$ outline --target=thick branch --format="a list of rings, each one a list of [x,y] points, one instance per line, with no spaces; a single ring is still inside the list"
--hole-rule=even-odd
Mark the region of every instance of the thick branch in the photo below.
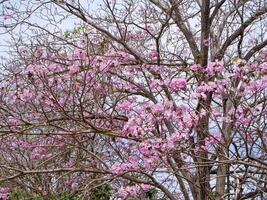
[[[252,22],[253,22],[261,16],[265,14],[266,14],[267,10],[267,6],[264,7],[256,12],[239,27],[224,43],[222,47],[219,51],[216,56],[216,58],[220,60],[223,56],[228,47],[230,46],[235,39],[241,35],[248,26],[252,24]]]
[[[267,38],[266,40],[259,44],[255,46],[247,52],[247,53],[244,57],[244,58],[247,62],[255,53],[259,51],[263,48],[266,47],[267,43]]]

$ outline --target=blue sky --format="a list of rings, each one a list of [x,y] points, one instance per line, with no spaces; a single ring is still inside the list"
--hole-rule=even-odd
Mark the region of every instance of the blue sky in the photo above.
[[[5,33],[4,34],[5,30],[2,26],[2,25],[9,24],[13,22],[12,17],[14,16],[9,16],[6,9],[4,9],[4,5],[6,7],[10,3],[14,6],[19,7],[19,11],[21,11],[26,8],[26,4],[34,5],[35,0],[31,1],[15,0],[9,0],[8,4],[0,4],[0,63],[2,62],[3,58],[7,58],[9,54],[8,53],[9,48],[10,50],[9,42],[13,40],[12,39],[10,35],[11,34]],[[76,17],[69,17],[58,23],[57,24],[57,25],[61,30],[63,32],[66,30],[72,30],[76,26],[74,25],[79,23],[79,22]],[[53,28],[52,24],[42,19],[37,15],[39,14],[34,14],[28,19],[26,20],[32,23],[35,23],[47,29],[52,30]],[[97,7],[97,4],[101,3],[103,1],[81,0],[81,4],[83,5],[85,9],[87,9],[91,11]],[[29,32],[25,30],[25,26],[22,25],[13,30],[13,34],[14,33],[20,34],[23,38],[23,34],[28,33],[30,33]],[[5,17],[6,15],[9,19],[4,19]],[[57,20],[59,19],[58,15],[55,19]],[[43,13],[45,13],[47,10],[44,9]],[[52,16],[47,16],[50,17]]]

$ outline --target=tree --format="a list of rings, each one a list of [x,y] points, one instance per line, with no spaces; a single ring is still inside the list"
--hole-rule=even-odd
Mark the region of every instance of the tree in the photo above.
[[[263,199],[267,197],[266,176],[267,172],[266,153],[266,89],[267,83],[266,16],[267,8],[264,0],[201,0],[125,0],[101,1],[100,5],[93,1],[56,1],[50,0],[45,2],[35,1],[25,2],[1,1],[3,16],[1,28],[11,35],[13,51],[9,60],[3,61],[1,72],[0,129],[1,168],[0,179],[5,195],[14,188],[30,196],[40,196],[44,198],[57,198],[66,191],[80,198],[85,198],[99,195],[99,191],[108,191],[101,196],[108,199],[183,199],[187,200],[226,199]],[[69,23],[75,21],[77,25],[71,30],[63,30],[59,24],[65,22]]]

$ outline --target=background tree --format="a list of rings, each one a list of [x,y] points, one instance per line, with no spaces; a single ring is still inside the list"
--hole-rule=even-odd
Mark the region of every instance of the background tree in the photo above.
[[[266,16],[267,8],[264,0],[248,0],[244,1],[216,0],[174,0],[76,1],[49,1],[1,1],[1,10],[3,17],[1,24],[3,32],[11,37],[9,57],[2,62],[1,77],[0,131],[1,167],[0,179],[3,186],[3,195],[13,190],[20,191],[27,196],[40,196],[44,198],[58,198],[66,192],[75,194],[79,198],[98,198],[99,191],[105,191],[101,196],[107,199],[145,198],[198,200],[209,199],[233,199],[266,198],[266,174],[267,170],[266,155],[266,88],[267,84],[266,69]],[[70,30],[64,30],[67,24],[72,24]]]

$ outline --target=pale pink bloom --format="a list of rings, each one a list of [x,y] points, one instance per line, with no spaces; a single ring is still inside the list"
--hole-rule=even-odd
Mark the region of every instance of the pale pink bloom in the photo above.
[[[222,115],[222,113],[218,110],[213,110],[212,114],[215,118],[223,116]]]
[[[126,124],[125,124],[123,128],[122,133],[128,136],[128,135],[136,137],[141,133],[137,131],[140,130],[141,127],[137,124],[136,123],[136,119],[134,118],[130,118]]]
[[[108,63],[104,62],[102,62],[99,67],[100,71],[103,72],[107,72],[109,68],[109,67]]]
[[[251,68],[249,69],[253,71],[257,70],[257,69],[259,66],[257,62],[255,62],[251,63],[248,67]]]
[[[139,148],[139,149],[141,153],[142,154],[146,156],[148,156],[150,154],[150,150],[148,149],[152,149],[151,145],[149,144],[145,141],[144,141],[140,143]]]
[[[18,145],[25,149],[30,149],[34,146],[33,145],[25,141],[19,141]]]
[[[263,74],[267,74],[267,63],[264,63],[259,66],[261,70],[262,75]]]
[[[236,123],[234,123],[238,126],[243,125],[249,125],[250,121],[251,123],[251,118],[249,117],[240,117],[242,118],[238,119]]]
[[[131,106],[131,102],[129,100],[126,100],[122,101],[119,105],[118,104],[119,108],[126,110],[130,110]]]
[[[76,49],[73,54],[73,59],[77,59],[84,60],[86,59],[86,51],[80,49]]]
[[[76,83],[75,82],[73,86],[75,90],[77,90],[81,89],[81,84],[77,82]]]
[[[25,89],[24,89],[22,93],[20,95],[20,99],[27,102],[28,101],[30,101],[34,99],[35,98],[35,94],[30,91],[31,90]]]
[[[30,72],[34,74],[37,73],[37,74],[42,73],[48,73],[48,71],[47,67],[45,67],[41,65],[34,65],[30,64],[27,68],[27,72]]]
[[[205,148],[207,149],[209,145],[212,145],[218,142],[218,140],[219,142],[221,138],[220,134],[216,133],[216,134],[210,136],[205,139]]]
[[[265,50],[260,53],[260,57],[261,59],[266,61],[267,59],[267,50]]]
[[[156,104],[155,104],[152,106],[151,107],[153,113],[162,113],[164,110],[164,105],[162,103],[158,103]]]
[[[52,64],[48,66],[49,71],[56,72],[60,71],[61,70],[61,66],[58,64]]]
[[[145,191],[147,191],[151,189],[151,185],[145,184],[142,183],[141,185],[140,183],[140,187]]]
[[[172,150],[175,146],[174,141],[170,139],[168,139],[166,145],[167,150]]]
[[[224,72],[225,68],[223,62],[224,61],[220,61],[216,60],[215,62],[209,62],[205,71],[206,71],[208,75],[213,76],[215,73],[219,73]]]
[[[185,90],[187,85],[187,83],[186,79],[182,78],[176,78],[172,79],[172,80],[170,84],[170,88],[173,89],[171,90],[175,92],[181,90]]]
[[[9,118],[8,121],[9,124],[12,125],[18,125],[20,122],[20,120],[15,118]]]
[[[118,195],[124,198],[125,198],[129,195],[128,191],[124,188],[119,188],[117,194],[118,192]]]
[[[206,100],[207,99],[207,95],[205,93],[201,92],[200,93],[198,92],[194,93],[192,93],[192,97],[194,98]]]
[[[133,197],[137,196],[140,191],[140,189],[141,189],[139,185],[136,185],[132,186],[128,186],[124,188],[120,188],[118,191],[118,194],[125,198],[129,196]]]
[[[158,89],[158,87],[162,85],[162,81],[160,80],[155,79],[157,80],[152,80],[150,83],[150,87],[153,89]]]
[[[3,16],[3,20],[5,20],[9,19],[9,16],[5,15]]]
[[[194,64],[191,66],[191,70],[194,71],[201,71],[202,69],[201,65],[199,64]]]
[[[156,51],[151,51],[148,56],[150,59],[154,59],[157,58],[158,54],[158,52]]]
[[[213,82],[209,82],[207,83],[209,84],[202,82],[200,86],[197,88],[197,92],[200,93],[205,92],[203,93],[207,92],[211,92],[214,91],[217,87],[217,85]]]
[[[9,188],[4,187],[0,187],[0,199],[4,200],[8,200],[8,198]]]
[[[78,72],[79,70],[79,66],[77,65],[71,65],[69,68],[69,74],[72,75]]]
[[[116,174],[120,174],[125,172],[129,170],[129,168],[127,164],[121,164],[117,163],[115,164],[111,167],[111,169],[112,173]]]
[[[144,160],[145,168],[149,170],[152,170],[155,166],[156,164],[155,160],[156,162],[155,158],[148,158]]]
[[[60,98],[58,102],[59,106],[63,107],[64,105],[66,100],[64,99],[66,98]]]
[[[35,147],[31,153],[30,158],[32,160],[42,159],[44,158],[47,151],[45,148],[41,147],[36,147],[36,149]]]

